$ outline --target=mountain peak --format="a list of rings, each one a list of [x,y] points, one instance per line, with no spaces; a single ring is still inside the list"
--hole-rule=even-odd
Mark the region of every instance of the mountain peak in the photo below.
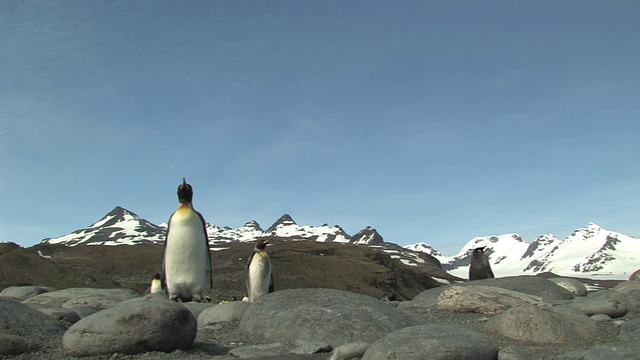
[[[360,231],[355,235],[351,237],[350,244],[365,244],[369,245],[380,244],[384,242],[383,237],[378,233],[376,229],[369,226]]]
[[[264,232],[269,233],[270,233],[274,231],[279,227],[289,226],[293,225],[297,225],[297,224],[292,218],[290,215],[285,213]]]

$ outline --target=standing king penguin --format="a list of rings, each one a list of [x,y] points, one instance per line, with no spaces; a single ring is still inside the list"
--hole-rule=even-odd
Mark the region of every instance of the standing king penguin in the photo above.
[[[162,282],[171,300],[192,301],[202,301],[207,287],[212,288],[211,267],[211,261],[205,220],[201,214],[193,209],[192,201],[193,197],[193,188],[183,177],[183,182],[178,188],[177,194],[181,206],[170,216],[164,248],[162,271]]]
[[[469,267],[469,281],[475,280],[491,278],[495,278],[491,268],[488,257],[484,252],[485,247],[480,247],[473,250],[473,252]]]
[[[274,283],[270,259],[269,255],[265,249],[270,240],[271,239],[258,239],[253,252],[250,256],[247,265],[245,278],[249,302],[253,302],[265,294],[270,293],[274,291]]]

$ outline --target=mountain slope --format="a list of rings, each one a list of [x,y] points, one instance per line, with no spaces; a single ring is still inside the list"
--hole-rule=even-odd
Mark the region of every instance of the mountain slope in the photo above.
[[[489,257],[493,272],[499,277],[514,275],[529,275],[550,272],[560,275],[577,277],[592,276],[604,278],[626,279],[634,271],[640,268],[640,239],[604,229],[596,224],[590,222],[586,227],[578,229],[564,240],[560,240],[550,233],[544,234],[528,245],[518,234],[511,234],[474,238],[466,244],[456,256],[448,257],[433,253],[434,249],[423,243],[413,244],[405,247],[431,254],[441,261],[443,268],[456,276],[467,277],[468,268],[472,248],[486,246],[485,252]]]

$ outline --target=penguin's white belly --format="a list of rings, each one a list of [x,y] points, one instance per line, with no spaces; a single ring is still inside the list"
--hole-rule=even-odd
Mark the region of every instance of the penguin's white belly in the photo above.
[[[207,283],[209,267],[208,256],[208,240],[200,217],[193,210],[180,208],[172,217],[167,236],[165,254],[165,273],[167,286],[170,296],[176,296],[191,297],[195,295],[202,295]]]
[[[271,276],[271,267],[269,255],[265,252],[259,252],[254,255],[248,268],[249,286],[249,301],[253,302],[262,296],[268,293]]]
[[[155,278],[152,282],[150,290],[150,293],[155,294],[159,294],[164,292],[164,290],[162,289],[160,280],[156,279]]]

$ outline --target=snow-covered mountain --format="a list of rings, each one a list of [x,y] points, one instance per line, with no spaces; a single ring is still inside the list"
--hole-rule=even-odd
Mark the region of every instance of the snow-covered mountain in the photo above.
[[[375,229],[368,227],[360,231],[353,238],[349,235],[338,225],[330,226],[326,224],[319,226],[306,225],[302,226],[297,224],[288,214],[284,214],[265,231],[256,221],[250,221],[238,228],[223,227],[211,224],[206,226],[212,248],[223,248],[238,242],[254,241],[257,237],[270,236],[292,241],[303,240],[309,240],[321,242],[329,242],[363,244],[375,244],[382,243],[382,238]],[[167,229],[167,224],[156,225],[142,218],[128,210],[118,206],[98,221],[88,227],[60,237],[43,239],[42,243],[49,244],[63,244],[68,246],[85,245],[130,245],[156,243],[163,243]]]
[[[485,252],[489,258],[494,273],[499,277],[504,276],[529,274],[530,275],[545,272],[552,272],[559,275],[580,277],[589,276],[626,279],[629,275],[640,267],[640,239],[604,229],[596,224],[590,222],[586,227],[578,229],[562,241],[549,233],[540,236],[530,244],[526,242],[517,234],[508,234],[497,236],[477,237],[465,244],[457,255],[448,257],[440,254],[424,242],[404,247],[425,252],[437,258],[442,264],[444,269],[454,275],[466,278],[472,249],[485,246]]]
[[[100,220],[86,228],[77,230],[69,234],[55,238],[49,238],[42,240],[42,243],[53,244],[63,244],[68,246],[85,245],[130,245],[156,243],[164,240],[166,228],[156,225],[121,207],[117,206]]]

